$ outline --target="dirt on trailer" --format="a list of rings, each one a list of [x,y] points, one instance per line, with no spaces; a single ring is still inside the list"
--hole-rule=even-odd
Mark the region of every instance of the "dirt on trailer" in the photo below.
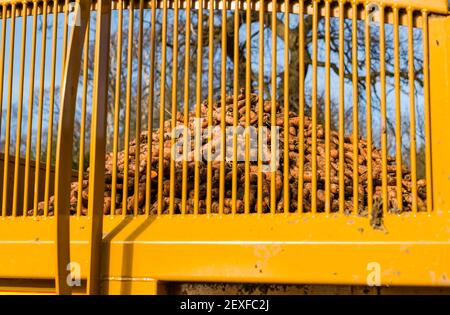
[[[186,125],[191,135],[201,132],[201,148],[207,152],[210,144],[212,153],[219,149],[221,136],[210,139],[205,132],[208,127],[208,117],[213,127],[233,127],[235,117],[238,126],[267,127],[267,145],[263,146],[259,158],[264,158],[266,168],[271,155],[271,126],[279,126],[279,141],[275,142],[279,150],[278,167],[274,175],[276,199],[274,213],[284,212],[284,191],[283,172],[285,163],[283,147],[288,146],[289,168],[289,212],[311,212],[313,172],[313,138],[316,138],[317,173],[316,210],[324,213],[326,205],[325,185],[326,181],[326,132],[323,124],[317,123],[314,135],[312,118],[306,115],[302,121],[298,114],[289,110],[289,126],[285,124],[284,107],[277,101],[274,109],[270,101],[259,102],[258,95],[252,93],[248,101],[242,90],[235,103],[233,96],[227,96],[225,104],[219,101],[210,106],[206,101],[200,105],[200,113],[190,112],[187,118],[178,111],[175,118],[177,127]],[[117,163],[113,163],[113,152],[106,154],[105,173],[104,214],[110,214],[112,208],[116,214],[121,214],[124,207],[129,214],[134,212],[135,198],[139,199],[137,213],[144,213],[146,206],[146,190],[147,174],[151,176],[150,212],[156,215],[158,207],[158,179],[162,176],[162,213],[168,213],[171,193],[170,178],[172,147],[172,120],[164,121],[162,144],[160,148],[160,129],[151,132],[151,148],[149,144],[148,132],[142,132],[139,138],[130,141],[127,158],[125,150],[117,153]],[[368,162],[370,152],[372,157],[373,226],[382,225],[382,196],[383,158],[382,151],[362,138],[358,139],[356,156],[352,136],[348,135],[343,138],[343,147],[340,153],[340,137],[338,132],[331,130],[329,136],[330,212],[339,212],[340,180],[339,176],[340,156],[343,157],[343,178],[344,212],[351,212],[354,205],[354,188],[358,191],[358,214],[367,216],[368,200]],[[194,213],[195,157],[199,150],[195,151],[195,137],[189,140],[190,148],[187,161],[174,161],[173,211],[181,214],[183,177],[186,177],[186,214]],[[386,156],[386,181],[388,208],[391,212],[411,211],[413,204],[411,172],[404,166],[401,171],[401,206],[397,204],[397,168],[394,157]],[[208,184],[207,177],[208,163],[211,168],[211,213],[219,213],[220,179],[220,154],[209,163],[204,159],[198,160],[198,214],[206,213]],[[258,174],[262,176],[262,213],[271,212],[271,171],[259,173],[257,158],[249,162],[249,213],[257,212]],[[245,175],[245,149],[238,149],[236,156],[236,213],[244,213]],[[76,213],[79,193],[81,196],[81,214],[87,214],[89,180],[87,171],[80,187],[76,181],[71,186],[70,213]],[[224,204],[223,213],[232,213],[233,162],[227,160],[224,164]],[[424,211],[426,206],[426,181],[421,179],[416,181],[418,211]],[[247,156],[258,156],[257,148],[252,145]],[[162,153],[163,173],[158,173],[161,149]],[[233,133],[226,134],[227,144],[233,143]],[[39,214],[43,213],[45,203],[41,202],[38,208]],[[358,174],[358,186],[353,186],[354,174]],[[303,204],[298,207],[299,193],[303,195]],[[53,196],[49,202],[50,214],[53,209]],[[299,143],[299,132],[303,132],[303,143]],[[151,169],[146,171],[150,153]],[[353,172],[355,158],[357,162],[357,172]],[[245,148],[240,135],[238,144]],[[114,168],[116,168],[116,180],[113,185]],[[182,153],[182,148],[178,147],[175,152]],[[128,172],[124,173],[128,158]],[[262,118],[258,115],[262,106]],[[223,109],[226,121],[222,121]],[[203,120],[198,122],[198,113]],[[304,183],[299,188],[299,179]],[[288,143],[284,143],[287,132]],[[138,186],[134,185],[138,175]],[[299,168],[303,163],[303,173]]]

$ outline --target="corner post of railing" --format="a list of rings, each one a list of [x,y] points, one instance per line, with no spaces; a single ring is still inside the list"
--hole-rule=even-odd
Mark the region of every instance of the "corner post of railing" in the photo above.
[[[97,16],[96,23],[95,53],[94,60],[94,77],[93,100],[91,119],[90,163],[89,176],[90,183],[89,188],[88,213],[90,219],[89,242],[89,261],[87,283],[87,294],[100,294],[101,270],[101,251],[103,220],[104,171],[105,163],[107,112],[108,84],[109,47],[111,16],[111,0],[97,0],[96,7]]]
[[[429,74],[430,98],[429,102],[430,106],[431,146],[432,180],[433,190],[433,210],[437,213],[450,213],[450,163],[448,162],[450,153],[450,127],[449,123],[450,111],[450,14],[445,15],[431,15],[428,21],[428,26],[429,34],[428,38],[429,50]]]
[[[61,87],[61,103],[58,130],[55,177],[55,209],[56,231],[56,266],[55,285],[57,294],[71,294],[71,288],[67,280],[69,273],[68,269],[70,261],[70,217],[69,206],[70,186],[72,167],[72,157],[74,126],[74,120],[78,82],[80,73],[83,43],[89,16],[90,4],[91,0],[76,0],[79,5],[75,6],[76,14],[80,17],[71,30],[67,59],[65,64]]]

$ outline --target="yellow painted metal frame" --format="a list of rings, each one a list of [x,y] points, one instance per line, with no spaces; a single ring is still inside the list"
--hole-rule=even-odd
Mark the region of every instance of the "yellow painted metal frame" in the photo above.
[[[389,286],[450,286],[450,243],[449,236],[450,216],[448,212],[439,215],[393,216],[385,219],[385,230],[372,230],[365,217],[332,215],[326,216],[267,215],[211,216],[170,216],[111,218],[104,218],[104,235],[102,247],[102,280],[122,280],[200,281],[282,283],[367,285],[368,264],[374,262],[379,263],[381,268],[381,284]],[[54,239],[48,227],[53,225],[54,218],[35,220],[28,218],[10,219],[0,221],[0,252],[8,259],[0,259],[0,278],[52,279],[54,272],[54,261],[51,257],[54,250]],[[71,260],[80,263],[82,278],[86,278],[89,261],[89,229],[90,221],[87,217],[73,218],[71,220]],[[23,252],[27,252],[27,259],[23,259]]]
[[[92,111],[90,169],[89,177],[91,180],[89,187],[88,215],[90,219],[89,232],[89,270],[87,286],[87,292],[91,294],[99,293],[99,281],[101,253],[101,249],[103,214],[100,210],[103,206],[104,182],[105,184],[104,175],[106,136],[107,106],[108,90],[107,86],[108,78],[109,64],[108,60],[109,54],[109,45],[111,18],[111,2],[108,0],[99,0],[97,4],[96,35],[95,50],[94,91]]]
[[[80,25],[73,27],[68,51],[67,61],[64,67],[65,72],[62,81],[61,104],[58,132],[56,158],[55,193],[56,243],[56,255],[55,260],[57,264],[55,269],[56,273],[55,283],[57,293],[70,294],[71,290],[67,285],[66,279],[67,275],[67,267],[70,261],[70,247],[68,244],[70,240],[69,230],[70,230],[69,210],[70,178],[68,175],[72,172],[70,162],[72,156],[74,124],[75,106],[78,84],[78,80],[81,68],[80,62],[82,53],[82,49],[88,23],[89,13],[89,1],[83,0],[79,2],[80,4]]]
[[[432,171],[433,194],[433,207],[436,212],[447,212],[450,208],[450,164],[446,158],[450,153],[450,129],[448,126],[448,119],[450,115],[450,16],[445,17],[434,17],[429,19],[430,71],[430,110],[429,117],[431,128]]]

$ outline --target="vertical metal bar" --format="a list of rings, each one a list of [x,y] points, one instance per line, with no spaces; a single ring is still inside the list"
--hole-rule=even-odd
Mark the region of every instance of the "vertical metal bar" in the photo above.
[[[156,45],[155,37],[156,25],[156,0],[152,0],[151,5],[152,11],[151,22],[150,45],[151,43],[150,54],[150,67],[149,90],[149,97],[147,113],[148,117],[147,139],[148,147],[147,163],[146,172],[146,207],[145,211],[147,215],[150,215],[151,199],[151,186],[152,152],[153,140],[152,142],[153,128],[153,118],[154,96],[155,59]]]
[[[186,5],[186,16],[185,39],[185,62],[184,85],[184,128],[187,129],[189,122],[189,88],[190,70],[189,72],[190,64],[190,23],[191,5],[190,0],[187,0]],[[182,200],[181,213],[184,214],[186,213],[187,193],[187,164],[188,154],[187,150],[188,146],[188,136],[185,131],[183,138],[183,150],[182,173]],[[164,49],[164,43],[163,46]],[[161,148],[161,142],[160,145]]]
[[[200,121],[201,117],[201,109],[202,87],[202,81],[203,43],[202,39],[203,35],[203,0],[199,0],[198,3],[198,22],[197,20],[198,27],[197,46],[197,67],[196,90],[196,111],[195,115],[197,119],[197,123],[195,127],[196,130],[194,131],[195,137],[195,146],[194,150],[195,154],[194,177],[194,215],[198,214],[199,206],[199,199],[200,177],[199,160],[201,157],[201,151],[200,151],[202,142],[201,139],[201,125]]]
[[[312,105],[311,103],[312,111],[311,110],[312,117],[312,139],[311,152],[312,178],[311,185],[312,183],[311,202],[311,211],[314,215],[317,211],[317,104],[317,69],[318,47],[318,0],[313,0],[312,44]]]
[[[137,85],[136,99],[135,130],[135,163],[134,186],[134,216],[138,216],[139,204],[139,198],[140,160],[140,144],[141,122],[142,82],[143,46],[143,27],[144,19],[143,21],[144,0],[140,0],[139,5],[139,19],[138,42],[138,62]]]
[[[426,195],[427,199],[426,201],[427,211],[429,214],[432,212],[433,204],[432,192],[433,192],[432,186],[431,147],[431,127],[430,104],[430,88],[429,53],[429,38],[428,17],[428,13],[425,9],[422,12],[422,23],[423,45],[423,52],[424,86],[425,127],[425,156],[426,186]]]
[[[388,210],[387,181],[387,146],[386,105],[386,72],[385,55],[386,51],[385,46],[385,9],[383,5],[380,5],[380,29],[379,33],[380,43],[380,80],[381,116],[381,136],[382,158],[382,191],[383,213],[386,214]]]
[[[285,214],[289,213],[290,203],[290,188],[289,181],[290,177],[289,162],[289,63],[289,17],[290,5],[289,0],[285,0],[284,7],[285,5],[284,17],[285,15],[284,22],[284,127],[284,154],[283,191],[283,198],[284,204],[283,208]]]
[[[84,162],[86,130],[86,118],[87,98],[88,76],[89,54],[89,40],[90,30],[90,22],[88,19],[87,23],[84,43],[83,70],[82,97],[82,104],[80,134],[79,164],[78,171],[78,183],[77,206],[77,216],[81,215],[83,206],[82,201],[82,192],[84,172]],[[117,161],[113,161],[113,179],[112,183],[113,187],[113,194],[111,208],[111,213],[113,214],[115,210],[115,199],[116,181],[114,177],[116,169]]]
[[[411,173],[411,182],[412,204],[412,210],[414,214],[417,213],[418,208],[417,199],[417,175],[416,152],[416,128],[415,105],[415,77],[414,54],[413,22],[413,9],[409,7],[407,11],[408,25],[408,66],[409,88],[410,112],[410,151]]]
[[[26,144],[25,174],[24,175],[24,184],[23,215],[26,216],[27,215],[28,205],[30,179],[30,175],[31,147],[33,115],[34,89],[35,70],[36,66],[35,64],[36,56],[36,44],[37,22],[37,2],[33,2],[33,6],[32,13],[33,17],[32,28],[32,40],[31,47],[30,72],[29,83],[30,91],[29,89],[28,110],[27,137]]]
[[[114,216],[116,212],[117,188],[117,170],[118,156],[119,142],[120,116],[121,94],[121,86],[122,64],[122,57],[123,23],[123,1],[119,0],[117,6],[118,13],[117,30],[116,66],[115,90],[114,119],[113,144],[113,155],[112,176],[111,207],[111,215]],[[152,147],[150,143],[149,148]],[[85,76],[86,80],[87,78],[86,74]],[[81,155],[81,148],[80,153]]]
[[[365,48],[366,70],[366,122],[367,152],[367,194],[368,214],[370,219],[369,222],[370,222],[372,218],[373,194],[373,178],[372,155],[372,130],[371,89],[371,27],[370,23],[371,23],[370,17],[368,13],[368,5],[366,5],[365,30]]]
[[[126,94],[126,102],[125,119],[124,160],[124,172],[122,202],[122,216],[126,216],[127,212],[128,191],[129,171],[129,150],[130,128],[131,105],[132,83],[132,78],[133,70],[132,72],[133,50],[133,39],[134,17],[134,1],[130,1],[128,10],[129,16],[128,26],[127,61],[127,71]]]
[[[300,216],[303,212],[303,190],[304,182],[303,178],[304,168],[304,111],[305,99],[304,90],[305,52],[305,42],[304,29],[305,25],[304,20],[304,1],[302,0],[299,3],[299,71],[299,118],[298,141],[299,145],[298,154],[298,201],[298,213]]]
[[[245,118],[245,153],[244,172],[245,170],[244,178],[244,211],[246,214],[250,213],[250,133],[249,127],[250,125],[250,109],[251,105],[250,101],[251,87],[251,1],[247,0],[246,3],[246,57],[245,88],[246,103]]]
[[[52,167],[53,137],[54,110],[55,102],[56,66],[57,50],[58,6],[56,2],[54,2],[53,7],[53,14],[52,53],[51,78],[49,105],[48,123],[47,136],[46,159],[45,187],[44,196],[44,215],[47,216],[49,209],[50,188],[51,172]]]
[[[394,77],[395,97],[396,119],[396,178],[397,200],[397,208],[401,211],[403,207],[402,184],[402,155],[401,122],[401,103],[400,68],[399,33],[399,11],[397,7],[393,7],[394,21],[394,31]]]
[[[208,119],[208,143],[211,143],[213,138],[212,135],[212,129],[213,119],[212,115],[213,109],[213,73],[214,51],[214,1],[210,0],[209,3],[210,4],[209,11],[209,32],[208,39],[209,37],[208,60]],[[212,150],[211,146],[208,146],[207,176],[206,208],[207,215],[211,215],[212,200],[212,164],[211,160],[212,154]]]
[[[34,184],[34,192],[33,211],[33,215],[36,216],[37,214],[39,198],[39,184],[41,157],[41,145],[42,129],[43,107],[43,102],[45,90],[45,80],[46,58],[46,49],[47,27],[47,11],[48,7],[47,0],[44,0],[43,4],[42,13],[42,34],[41,55],[40,80],[39,78],[40,86],[38,110],[38,121],[36,141],[36,154]]]
[[[264,0],[260,0],[259,17],[259,59],[258,82],[259,93],[258,114],[258,184],[257,207],[257,213],[262,215],[263,209],[263,178],[262,169],[263,153],[264,155],[263,149],[265,145],[263,142],[263,117],[264,95],[264,13],[265,5]]]
[[[177,121],[176,122],[177,104],[177,97],[178,89],[177,91],[178,75],[178,17],[179,11],[178,6],[178,1],[176,0],[174,2],[174,23],[173,30],[174,28],[173,49],[173,64],[172,71],[173,69],[172,80],[172,108],[171,112],[172,116],[171,118],[172,138],[172,148],[174,147],[175,141],[173,131],[176,127]],[[170,160],[170,193],[169,214],[174,214],[174,210],[175,186],[175,160],[173,155]]]
[[[237,135],[238,113],[238,106],[239,84],[239,29],[240,25],[239,18],[239,7],[240,1],[235,1],[234,24],[234,68],[233,91],[234,95],[233,100],[233,149],[232,174],[232,214],[235,214],[237,209],[237,185],[238,187],[237,178],[237,154],[238,146]]]
[[[353,213],[358,215],[359,201],[359,173],[358,169],[359,167],[358,162],[359,150],[358,146],[359,140],[359,123],[358,118],[359,110],[358,106],[359,102],[358,79],[358,40],[357,36],[358,30],[357,24],[358,18],[357,5],[355,1],[352,4],[352,66],[353,102]]]
[[[69,203],[73,144],[74,122],[78,81],[80,72],[83,43],[90,11],[89,8],[90,4],[90,0],[82,0],[79,2],[80,14],[80,26],[73,26],[70,38],[66,67],[66,72],[63,79],[61,91],[62,95],[62,101],[59,119],[56,156],[55,179],[55,208],[56,230],[56,263],[57,269],[55,282],[57,294],[71,294],[71,289],[67,283],[67,277],[68,273],[67,268],[70,261],[70,241],[69,232],[70,222]],[[91,195],[90,200],[97,200],[97,204],[103,204],[103,193],[101,190],[102,195]],[[102,174],[104,170],[104,162],[99,161],[98,174]],[[105,47],[105,54],[104,61],[108,62],[107,53],[107,47]],[[103,178],[99,178],[98,184],[103,183]],[[104,159],[104,151],[103,154],[98,154],[98,156]],[[91,150],[91,154],[95,154],[99,152]],[[98,183],[94,182],[91,187]]]
[[[16,131],[15,164],[14,173],[13,196],[13,201],[12,212],[14,217],[17,216],[19,179],[20,153],[21,145],[22,125],[23,105],[24,83],[25,52],[26,46],[27,15],[26,4],[22,4],[22,28],[21,49],[19,88],[19,98],[17,106],[17,122]],[[28,198],[25,194],[24,199]],[[23,210],[25,213],[26,211],[24,208]]]
[[[330,88],[330,1],[326,0],[325,5],[325,78],[325,145],[325,210],[326,214],[329,214],[331,209],[331,181],[330,140],[331,137],[330,132],[331,109]]]
[[[276,149],[277,145],[275,137],[276,119],[276,98],[277,90],[276,86],[277,82],[277,26],[277,5],[276,1],[272,0],[271,2],[272,12],[271,16],[272,44],[272,51],[271,78],[271,145],[271,173],[270,204],[270,210],[271,214],[275,214],[277,203],[276,196],[277,192],[276,181],[277,170],[275,170],[275,159]]]
[[[339,98],[339,164],[339,211],[342,215],[344,212],[345,205],[344,170],[344,148],[345,126],[345,81],[344,74],[345,76],[344,61],[344,32],[345,0],[339,0],[339,87],[340,89]]]
[[[9,55],[10,61],[8,79],[8,87],[6,123],[5,145],[4,150],[4,163],[3,186],[2,209],[2,215],[6,216],[7,212],[8,200],[8,184],[9,166],[10,144],[11,117],[12,105],[13,76],[14,70],[14,56],[15,34],[16,10],[16,5],[13,3],[11,6],[10,39],[10,47]]]
[[[103,226],[103,214],[104,174],[106,139],[107,115],[108,87],[110,33],[111,13],[111,1],[107,0],[98,0],[96,10],[96,36],[94,62],[95,66],[94,70],[93,97],[91,128],[90,164],[89,177],[91,182],[89,186],[88,215],[91,219],[90,223],[89,238],[89,267],[87,275],[87,294],[99,294],[100,289],[101,271],[101,250]]]
[[[227,1],[222,0],[222,30],[221,34],[222,44],[221,48],[222,52],[221,57],[221,121],[221,138],[220,163],[219,186],[219,214],[223,214],[224,207],[225,187],[225,167],[226,145],[226,135],[225,131],[226,127],[225,123],[226,111],[226,69],[227,47]]]

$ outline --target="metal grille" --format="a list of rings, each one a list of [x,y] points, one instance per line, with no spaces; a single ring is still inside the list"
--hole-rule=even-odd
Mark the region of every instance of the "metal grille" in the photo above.
[[[112,33],[112,54],[116,59],[109,78],[115,81],[115,90],[109,92],[115,107],[109,123],[112,148],[111,213],[157,214],[238,213],[341,212],[372,213],[374,196],[381,198],[377,204],[385,214],[391,211],[432,211],[431,198],[425,200],[424,195],[431,195],[429,131],[429,98],[427,64],[427,12],[408,7],[374,6],[380,11],[374,15],[367,14],[375,7],[356,2],[318,1],[280,1],[182,2],[118,2],[113,3],[118,24]],[[304,121],[309,119],[311,143],[299,131],[295,158],[287,145],[280,154],[283,165],[268,176],[269,189],[264,191],[265,175],[262,171],[262,158],[251,162],[249,135],[243,137],[245,161],[237,162],[238,136],[233,135],[231,150],[226,148],[226,126],[249,128],[255,113],[258,127],[283,125],[285,131],[289,130],[292,114],[299,116],[298,131],[304,128]],[[210,127],[215,122],[221,129],[217,145],[223,151],[232,150],[232,159],[210,162],[204,159],[175,162],[173,158],[166,159],[167,144],[177,140],[163,141],[178,124],[191,125],[192,117],[203,118]],[[379,171],[372,166],[372,151],[367,149],[367,161],[361,166],[357,158],[350,158],[352,168],[348,169],[344,147],[351,145],[354,157],[361,155],[358,146],[360,136],[379,148],[382,160],[379,181],[371,175]],[[158,140],[153,146],[159,153],[153,156],[149,143],[146,164],[146,186],[138,180],[142,177],[136,167],[130,173],[130,166],[141,154],[137,149],[130,155],[129,141],[133,141],[134,148],[140,148],[140,142],[156,136]],[[131,186],[129,180],[134,180],[134,192],[145,190],[145,198],[131,198],[126,188],[121,194],[114,188]],[[298,164],[298,193],[292,194],[291,166]],[[426,191],[417,192],[417,164],[423,169],[420,179],[426,179]],[[270,122],[265,122],[263,112],[267,100],[272,107]],[[243,121],[238,118],[240,92],[242,88],[245,108],[242,113]],[[337,170],[332,169],[331,154],[336,154],[332,138],[337,140]],[[421,160],[417,161],[416,134],[420,132]],[[123,180],[118,178],[117,162],[123,159]],[[255,112],[250,111],[253,93],[259,97]],[[405,183],[402,172],[406,166],[410,171],[409,183]],[[231,95],[235,99],[228,110],[223,105]],[[388,182],[388,172],[395,170],[395,180]],[[361,181],[366,181],[367,191],[358,191]],[[284,132],[282,142],[291,142],[288,132]],[[277,103],[283,107],[284,112],[277,116]],[[405,195],[405,185],[411,186],[411,195]],[[311,160],[306,160],[307,145],[311,151]],[[408,209],[402,209],[405,199],[410,200]],[[362,177],[358,171],[362,166],[367,169]],[[303,193],[305,189],[311,191],[306,201]],[[152,170],[158,174],[157,180],[152,181]],[[201,177],[206,177],[206,186],[201,186]],[[243,165],[243,174],[239,173],[238,163]],[[168,131],[160,128],[165,120]],[[347,201],[349,192],[353,195],[352,202]],[[420,113],[421,120],[416,122],[416,113]],[[333,194],[339,196],[333,206]],[[203,112],[199,104],[207,104]],[[245,177],[240,188],[240,176]],[[263,146],[261,135],[257,140]],[[194,150],[194,156],[202,155]]]
[[[108,110],[107,162],[112,172],[106,174],[106,214],[152,214],[271,213],[308,212],[372,214],[374,201],[384,214],[397,210],[432,212],[428,50],[428,8],[422,9],[405,3],[378,5],[357,1],[153,1],[114,1],[111,32]],[[2,107],[1,149],[2,153],[2,216],[52,214],[59,94],[67,47],[68,13],[69,3],[45,1],[24,4],[8,1],[2,4],[2,23],[0,100]],[[288,134],[295,115],[298,130],[303,130],[307,121],[311,128],[297,133],[295,151],[285,145],[280,153],[281,167],[265,175],[261,151],[256,161],[250,161],[251,149],[250,133],[244,135],[244,160],[238,163],[238,135],[232,137],[232,159],[213,161],[200,160],[176,162],[173,158],[165,159],[165,137],[172,145],[177,141],[161,127],[165,121],[169,131],[181,124],[188,126],[192,118],[202,118],[212,127],[215,113],[220,117],[219,147],[225,152],[227,119],[232,127],[268,126],[271,134],[277,125],[283,125],[282,143],[293,141]],[[95,14],[93,10],[84,44],[82,72],[78,90],[72,187],[79,187],[71,196],[71,211],[78,216],[88,213],[90,142],[90,116],[95,85],[90,73],[94,70]],[[367,150],[366,163],[359,162],[361,136],[369,146],[378,146],[382,158],[380,182],[374,177],[372,150]],[[232,95],[233,99],[229,114],[224,106],[216,113],[218,104],[225,104]],[[292,165],[296,165],[297,189],[292,189]],[[154,146],[147,144],[147,152],[141,152],[142,143],[158,137]],[[265,105],[270,106],[270,121],[266,122],[263,114]],[[410,178],[405,182],[402,172],[406,166],[410,171]],[[344,148],[352,145],[353,157],[347,157]],[[251,111],[251,101],[257,96],[255,111]],[[417,186],[418,179],[424,179],[427,185]],[[238,112],[242,108],[243,121],[238,121]],[[389,180],[390,172],[395,172],[395,182]],[[261,134],[255,141],[263,147]],[[337,155],[337,165],[332,164],[332,156]],[[359,192],[362,181],[367,189]],[[410,207],[401,209],[408,199]],[[271,147],[277,146],[272,135]],[[284,111],[277,116],[277,106]],[[410,187],[410,194],[405,193],[405,186]],[[363,177],[358,170],[366,168]],[[350,158],[351,170],[345,161]],[[202,154],[195,148],[194,156]]]
[[[55,105],[59,87],[56,81],[60,81],[61,67],[57,66],[65,56],[67,39],[67,27],[59,27],[57,20],[61,23],[66,16],[59,16],[60,8],[54,4],[34,2],[29,4],[15,3],[2,5],[2,20],[0,58],[1,77],[0,84],[0,99],[2,118],[1,138],[2,148],[2,215],[28,215],[26,210],[31,209],[31,214],[37,215],[38,202],[45,201],[44,214],[49,214],[49,199],[53,192],[55,136]],[[61,39],[57,39],[58,30],[65,33]]]
[[[143,280],[155,291],[158,281],[214,281],[294,283],[340,283],[364,285],[370,261],[383,265],[383,285],[446,285],[448,270],[448,162],[448,95],[448,2],[443,0],[334,1],[159,1],[79,0],[80,26],[69,26],[72,1],[0,0],[0,185],[1,205],[0,252],[9,259],[0,259],[0,282],[17,286],[15,279],[55,279],[56,293],[69,293],[67,268],[70,261],[79,262],[88,293],[99,293],[101,283],[107,292],[131,292],[131,286],[147,290]],[[192,132],[218,126],[200,140],[216,144],[205,149],[207,158],[227,151],[227,157],[192,159],[202,153],[200,149],[181,150],[181,160],[173,160],[172,144],[184,146],[201,142],[171,135],[180,126]],[[266,136],[235,132],[228,134],[225,127],[267,127]],[[196,118],[205,118],[201,127],[194,124]],[[182,265],[173,257],[187,257]],[[279,158],[273,153],[280,144]],[[258,150],[266,144],[270,151]],[[430,111],[430,77],[432,106]]]

